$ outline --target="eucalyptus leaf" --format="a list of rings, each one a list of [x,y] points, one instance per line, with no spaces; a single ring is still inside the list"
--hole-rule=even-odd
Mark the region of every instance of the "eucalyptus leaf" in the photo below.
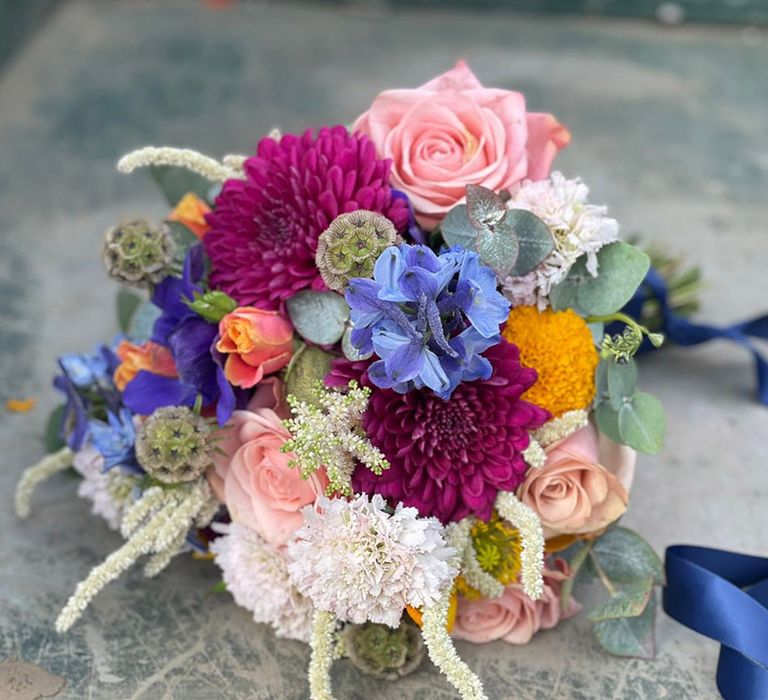
[[[500,222],[504,218],[507,211],[505,201],[492,190],[478,185],[471,184],[466,187],[467,214],[470,224],[478,230],[487,227],[492,227]]]
[[[130,325],[127,332],[127,335],[131,341],[137,344],[141,344],[150,339],[155,321],[159,318],[162,312],[160,308],[148,301],[146,301],[138,307],[132,317]]]
[[[118,325],[122,333],[126,333],[130,327],[131,321],[137,309],[143,301],[143,297],[139,294],[127,288],[120,288],[116,296],[116,302]]]
[[[654,586],[653,578],[649,577],[629,584],[618,590],[616,594],[606,601],[594,607],[590,612],[588,616],[591,621],[596,622],[612,619],[636,617],[642,614],[649,602]]]
[[[595,373],[596,396],[598,403],[602,401],[604,397],[608,395],[608,387],[607,376],[609,360],[603,359],[601,358],[597,366]]]
[[[662,446],[666,431],[666,418],[662,405],[656,397],[643,392],[638,392],[622,404],[618,414],[618,425],[621,438],[621,442],[639,451],[649,454],[656,454]]]
[[[201,242],[200,239],[188,228],[179,222],[175,221],[166,221],[164,226],[167,226],[176,245],[176,251],[175,256],[178,261],[183,261],[189,248]]]
[[[594,277],[586,270],[586,256],[581,256],[573,266],[564,280],[551,291],[550,299],[555,310],[572,307],[589,314],[601,316],[611,314],[624,306],[631,298],[644,279],[650,266],[650,259],[646,254],[628,243],[617,241],[602,248],[598,253],[598,274]]]
[[[591,334],[592,334],[593,341],[596,346],[600,345],[603,339],[605,328],[605,324],[602,322],[593,322],[587,324]]]
[[[598,640],[603,648],[610,653],[618,656],[651,659],[655,657],[655,641],[654,634],[655,612],[655,600],[652,596],[641,615],[634,617],[611,619],[595,623],[594,628]]]
[[[569,608],[573,587],[591,550],[591,542],[578,543],[571,548],[571,551],[562,554],[566,557],[569,564],[571,575],[563,581],[561,591],[561,598],[560,603],[562,611]]]
[[[301,401],[305,401],[310,404],[315,401],[315,388],[318,382],[322,382],[331,369],[332,355],[315,346],[304,346],[293,357],[285,376],[285,390],[287,395],[292,395]]]
[[[66,410],[66,406],[63,404],[56,407],[50,414],[47,421],[44,440],[45,448],[48,453],[54,453],[66,445],[61,438],[61,430]]]
[[[517,258],[509,273],[513,276],[523,276],[537,267],[555,249],[555,241],[549,228],[540,218],[528,211],[520,209],[513,209],[507,211],[501,222],[495,228],[496,235],[508,231],[517,238],[519,250]]]
[[[650,545],[637,533],[627,528],[621,527],[613,527],[594,542],[592,550],[606,576],[613,582],[620,583],[634,583],[651,577],[656,585],[664,585],[663,565],[659,557]]]
[[[628,361],[621,363],[614,361],[607,361],[607,386],[609,397],[611,404],[615,410],[619,411],[626,400],[630,399],[634,394],[636,389],[638,373],[636,363],[631,357]]]
[[[484,230],[479,232],[476,244],[476,249],[480,256],[481,260],[493,270],[499,278],[506,278],[514,266],[518,257],[519,249],[519,242],[515,234],[505,229],[496,231]]]
[[[603,401],[595,408],[595,418],[599,431],[615,442],[621,444],[622,440],[618,422],[618,412],[611,406],[610,402]]]
[[[466,205],[460,204],[451,209],[441,223],[440,228],[443,238],[448,246],[455,246],[457,245],[469,250],[474,250],[476,241],[478,234],[478,230],[472,226],[468,218]]]
[[[174,207],[186,193],[193,192],[203,199],[207,199],[212,183],[205,178],[184,168],[173,166],[149,166],[150,174],[162,192],[170,206]]]
[[[349,308],[344,298],[333,292],[323,292],[311,290],[302,290],[286,301],[286,308],[296,331],[307,341],[320,345],[331,345],[340,340],[344,332],[349,315]]]
[[[579,285],[571,278],[569,272],[569,276],[550,290],[549,300],[554,311],[561,311],[570,308],[583,315],[588,315],[579,308],[577,297]]]

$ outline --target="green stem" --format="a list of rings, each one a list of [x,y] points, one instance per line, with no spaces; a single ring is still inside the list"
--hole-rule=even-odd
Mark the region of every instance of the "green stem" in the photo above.
[[[588,323],[609,323],[615,321],[622,322],[641,331],[646,330],[632,318],[626,314],[619,312],[614,312],[616,313],[606,315],[596,316],[591,315],[586,317],[585,321]]]
[[[617,596],[617,591],[609,579],[600,565],[598,559],[591,549],[589,554],[599,578],[609,594],[613,597]]]

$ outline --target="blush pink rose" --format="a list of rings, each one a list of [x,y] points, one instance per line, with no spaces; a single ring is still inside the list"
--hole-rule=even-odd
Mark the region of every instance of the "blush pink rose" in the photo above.
[[[282,544],[288,541],[293,533],[304,524],[301,508],[314,502],[322,494],[329,483],[323,469],[304,480],[297,469],[288,465],[295,456],[290,453],[284,453],[280,450],[290,436],[283,426],[280,417],[270,408],[256,408],[251,411],[235,411],[227,425],[222,430],[222,439],[217,444],[223,454],[214,455],[214,464],[208,473],[208,480],[217,496],[226,504],[232,520],[250,527],[271,544]]]
[[[506,587],[500,598],[472,600],[459,596],[455,625],[452,633],[456,638],[475,643],[484,643],[501,640],[514,644],[527,644],[540,629],[550,629],[556,626],[560,620],[570,617],[581,608],[571,597],[566,611],[562,611],[561,600],[562,582],[570,576],[566,562],[562,560],[556,560],[556,569],[544,570],[544,585],[542,597],[535,602],[525,594],[520,584],[514,584]]]
[[[597,430],[590,424],[564,440],[554,444],[546,449],[547,459],[543,467],[530,469],[518,492],[520,500],[530,506],[540,516],[546,538],[566,534],[585,534],[602,530],[623,515],[628,505],[628,489],[616,473],[627,473],[628,461],[634,462],[634,452],[614,453],[621,457],[612,462],[609,468],[600,464]]]
[[[547,177],[556,153],[570,142],[570,133],[550,114],[527,112],[524,95],[517,92],[483,87],[464,61],[459,61],[454,68],[416,89],[386,90],[376,97],[369,110],[355,121],[353,128],[367,134],[375,144],[379,156],[392,160],[391,182],[393,186],[407,194],[414,207],[419,224],[427,228],[433,228],[452,207],[464,200],[466,186],[471,183],[495,190],[510,190],[526,179],[539,180]]]

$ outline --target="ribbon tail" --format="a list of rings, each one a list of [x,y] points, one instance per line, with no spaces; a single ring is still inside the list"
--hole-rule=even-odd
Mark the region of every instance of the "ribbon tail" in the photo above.
[[[768,696],[768,558],[752,556],[701,547],[678,545],[667,548],[666,556],[667,583],[663,595],[664,610],[674,619],[695,631],[722,644],[717,674],[718,687],[725,700],[765,700]]]

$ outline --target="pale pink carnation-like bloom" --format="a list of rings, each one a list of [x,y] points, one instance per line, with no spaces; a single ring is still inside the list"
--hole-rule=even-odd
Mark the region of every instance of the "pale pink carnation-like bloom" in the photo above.
[[[87,445],[75,454],[73,461],[74,468],[83,477],[78,486],[77,495],[92,502],[91,512],[105,520],[110,529],[119,530],[125,506],[130,499],[121,500],[116,497],[116,482],[121,479],[130,480],[118,472],[116,467],[107,473],[103,472],[104,457],[93,445]]]
[[[561,172],[553,172],[548,179],[539,181],[525,181],[507,205],[511,209],[523,209],[532,212],[547,224],[555,239],[555,249],[543,262],[532,271],[521,277],[508,277],[502,284],[505,295],[516,305],[535,305],[542,311],[548,306],[551,289],[565,278],[573,265],[581,256],[586,255],[586,269],[590,275],[596,276],[598,271],[597,253],[604,245],[618,240],[619,226],[616,220],[607,216],[607,207],[588,204],[589,188],[579,179],[567,179]]]
[[[406,604],[419,608],[434,602],[458,574],[451,562],[456,550],[445,543],[443,526],[435,518],[418,518],[418,510],[398,504],[393,515],[387,514],[385,500],[377,494],[370,498],[364,494],[352,500],[320,498],[314,507],[304,507],[305,524],[287,545],[290,575],[298,590],[311,599],[318,609],[329,611],[341,620],[360,624],[368,620],[397,628]]]
[[[496,191],[512,189],[527,178],[537,180],[547,176],[556,153],[570,142],[570,134],[551,114],[527,112],[525,96],[515,91],[484,87],[463,60],[459,61],[452,69],[415,89],[386,90],[377,96],[368,111],[356,119],[353,128],[371,137],[379,157],[392,160],[391,183],[408,195],[420,224],[431,229],[453,206],[464,201],[467,184],[481,185]]]
[[[501,597],[494,599],[483,598],[475,600],[459,597],[456,619],[453,634],[456,638],[475,643],[485,643],[499,639],[514,644],[527,644],[538,631],[555,627],[561,620],[573,616],[581,607],[571,598],[565,612],[561,608],[561,598],[562,584],[570,575],[566,562],[559,558],[555,563],[556,569],[545,569],[542,597],[535,602],[526,594],[520,584],[513,584],[506,587]]]
[[[215,525],[216,531],[223,534],[211,543],[210,548],[214,555],[216,564],[221,568],[225,585],[233,596],[236,603],[252,613],[254,621],[271,625],[278,636],[308,642],[310,637],[312,612],[312,605],[308,598],[301,595],[289,579],[285,548],[267,543],[255,532],[241,523],[231,523],[227,525]]]

